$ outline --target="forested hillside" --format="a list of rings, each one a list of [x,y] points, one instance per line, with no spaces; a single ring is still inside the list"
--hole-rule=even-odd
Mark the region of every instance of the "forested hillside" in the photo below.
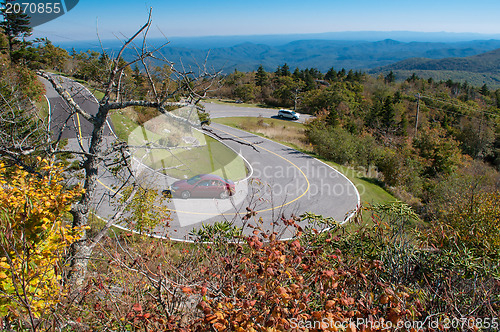
[[[482,73],[498,73],[500,70],[500,48],[492,51],[477,55],[461,58],[448,58],[436,60],[437,59],[415,58],[402,61],[386,67],[383,69],[390,70],[447,70],[466,71]]]
[[[487,181],[493,188],[499,185],[497,171],[500,165],[500,90],[489,90],[486,84],[479,88],[449,80],[445,82],[421,79],[414,74],[401,83],[397,83],[392,73],[377,78],[358,72],[330,69],[325,75],[313,68],[304,70],[294,69],[293,74],[286,63],[273,73],[267,73],[262,68],[253,73],[234,72],[226,77],[224,87],[214,94],[220,98],[229,98],[275,106],[295,108],[299,111],[317,115],[317,119],[307,125],[306,135],[318,154],[342,164],[361,166],[366,170],[375,167],[386,186],[392,187],[396,195],[411,204],[419,211],[430,213],[432,209],[439,210],[432,195],[436,194],[445,179],[456,176],[461,177],[479,170],[492,177]]]
[[[410,72],[415,72],[426,78],[441,79],[445,80],[452,79],[466,81],[474,85],[478,85],[487,84],[496,88],[500,87],[500,48],[492,51],[472,56],[460,58],[456,57],[440,59],[418,58],[413,58],[405,60],[371,71],[371,73],[387,73],[391,71],[398,76],[402,76]],[[446,79],[443,75],[447,75]]]
[[[309,39],[303,36],[293,41],[285,40],[281,44],[265,38],[247,38],[249,41],[241,42],[245,37],[231,38],[226,42],[217,42],[217,38],[198,40],[179,42],[174,39],[167,48],[161,50],[162,55],[179,66],[181,62],[185,67],[196,68],[208,59],[210,68],[222,69],[224,73],[229,74],[235,69],[242,71],[254,71],[261,65],[268,71],[273,71],[277,66],[286,62],[293,68],[298,67],[302,69],[314,67],[325,73],[330,67],[358,70],[365,70],[384,66],[415,57],[434,59],[439,59],[453,57],[468,57],[500,48],[500,40],[479,40],[455,42],[406,42],[390,39],[385,39],[373,41],[340,39]],[[77,52],[89,50],[89,44],[77,45],[62,43],[69,52],[74,47]],[[131,59],[136,54],[132,50],[124,52],[124,59]],[[114,40],[110,45],[110,49],[116,52],[119,47]],[[93,43],[97,46],[90,50],[100,52],[99,43]],[[163,40],[151,42],[153,47],[161,44]]]

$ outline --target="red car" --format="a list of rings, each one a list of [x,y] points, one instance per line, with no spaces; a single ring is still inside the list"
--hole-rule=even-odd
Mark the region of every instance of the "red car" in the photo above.
[[[235,193],[235,185],[233,181],[221,178],[220,176],[209,174],[201,174],[186,180],[181,180],[174,182],[168,190],[163,191],[163,195],[179,197],[186,199],[192,197],[211,197],[209,198],[217,197],[222,199],[227,198]]]

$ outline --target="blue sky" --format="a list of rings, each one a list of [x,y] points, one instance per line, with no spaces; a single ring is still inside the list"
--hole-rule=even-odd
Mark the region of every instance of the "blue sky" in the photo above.
[[[35,28],[34,37],[47,37],[53,41],[92,40],[96,39],[97,26],[102,39],[113,39],[117,37],[130,36],[145,22],[149,8],[153,6],[153,26],[150,37],[161,37],[162,33],[168,37],[183,36],[244,35],[333,32],[348,31],[408,31],[431,32],[469,32],[491,34],[500,34],[500,0],[478,0],[474,1],[454,0],[280,0],[187,0],[183,1],[163,0],[120,0],[80,0],[79,4],[71,11],[58,19]]]

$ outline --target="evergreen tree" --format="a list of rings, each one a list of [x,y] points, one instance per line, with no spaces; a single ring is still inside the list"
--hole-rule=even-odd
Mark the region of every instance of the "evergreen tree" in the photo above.
[[[262,65],[260,65],[255,75],[255,82],[256,86],[265,86],[267,82],[267,74]]]
[[[283,75],[282,74],[281,66],[278,66],[275,72],[275,76],[279,77]]]
[[[414,82],[418,80],[420,80],[420,79],[415,73],[411,73],[413,74],[408,78],[405,80],[408,82]]]
[[[393,99],[389,96],[388,96],[385,101],[383,106],[382,115],[382,123],[386,129],[392,128],[395,123],[395,119],[396,111],[394,106]]]
[[[350,69],[346,77],[346,81],[350,82],[354,82],[355,78],[354,73],[352,69]]]
[[[311,71],[309,71],[305,70],[303,80],[305,84],[305,91],[309,91],[314,89],[315,87],[316,89],[316,82],[314,77],[312,73],[311,75]]]
[[[384,79],[387,84],[389,84],[395,82],[395,75],[391,69],[390,73],[386,74],[388,75],[384,77],[386,78]]]
[[[480,92],[483,96],[489,96],[490,92],[486,83],[481,87]]]
[[[9,55],[12,62],[17,62],[20,57],[19,55],[29,43],[25,41],[25,38],[30,36],[32,32],[32,28],[29,26],[30,22],[29,17],[21,11],[17,13],[13,10],[7,13],[7,4],[13,4],[15,0],[4,0],[1,5],[2,7],[1,12],[3,16],[3,20],[0,24],[0,26],[3,30],[3,32],[6,36],[9,44]]]
[[[337,77],[342,80],[346,75],[346,71],[343,67],[337,74]]]
[[[281,68],[281,75],[279,76],[291,76],[291,74],[289,66],[285,63]]]
[[[296,67],[294,72],[293,75],[292,75],[295,80],[299,80],[304,78],[304,74],[300,71],[298,67]]]
[[[324,78],[324,79],[330,81],[335,81],[337,77],[337,73],[335,69],[332,66],[325,75]]]
[[[404,112],[401,116],[401,120],[398,127],[399,127],[399,131],[400,135],[405,136],[409,135],[408,134],[408,129],[409,123],[407,117],[405,113]]]

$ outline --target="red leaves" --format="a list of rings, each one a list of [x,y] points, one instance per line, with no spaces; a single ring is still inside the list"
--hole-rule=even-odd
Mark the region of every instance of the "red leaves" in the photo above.
[[[253,236],[247,239],[247,242],[250,247],[257,250],[261,249],[263,247],[263,243],[260,240],[256,235]]]
[[[297,250],[298,252],[301,248],[301,245],[299,241],[298,240],[294,240],[294,241],[290,243],[291,248]]]
[[[243,303],[243,307],[244,309],[248,309],[254,307],[257,301],[258,300],[250,300],[252,301],[245,300]]]
[[[330,278],[335,279],[335,275],[336,275],[335,271],[329,270],[325,270],[327,271],[322,271],[322,276],[326,278]]]
[[[136,303],[131,307],[132,311],[129,312],[126,317],[129,321],[133,321],[136,325],[139,321],[143,320],[147,320],[151,318],[152,318],[152,314],[148,312],[144,313],[143,312],[143,308],[141,304],[140,303]]]
[[[136,312],[142,312],[142,308],[141,304],[137,303],[132,306],[132,310]]]

